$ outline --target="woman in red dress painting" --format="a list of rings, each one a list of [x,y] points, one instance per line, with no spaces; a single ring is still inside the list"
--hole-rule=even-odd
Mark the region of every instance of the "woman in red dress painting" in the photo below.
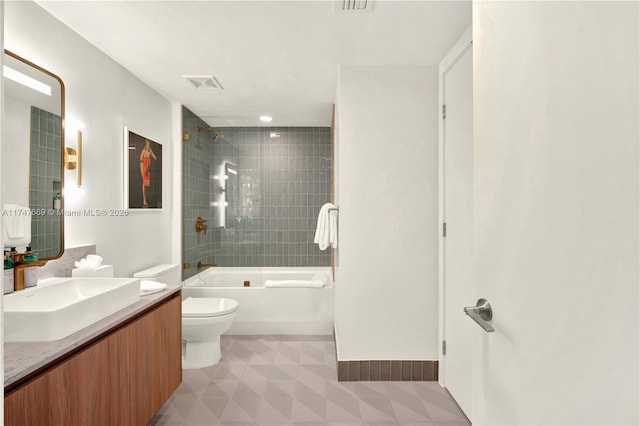
[[[154,160],[158,160],[156,156],[152,150],[149,140],[145,140],[145,146],[142,150],[140,157],[140,168],[142,179],[142,184],[143,206],[148,208],[148,204],[146,196],[146,188],[150,186],[151,176],[150,169],[151,159],[152,156]]]

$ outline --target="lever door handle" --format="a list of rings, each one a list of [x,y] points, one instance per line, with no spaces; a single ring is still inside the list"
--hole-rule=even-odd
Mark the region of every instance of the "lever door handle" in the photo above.
[[[485,299],[478,299],[476,306],[464,307],[464,312],[476,322],[480,326],[487,332],[495,332],[495,329],[487,322],[492,320],[492,309],[490,303]]]

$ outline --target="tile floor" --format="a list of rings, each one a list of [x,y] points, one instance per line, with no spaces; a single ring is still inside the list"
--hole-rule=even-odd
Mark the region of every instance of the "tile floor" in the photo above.
[[[184,370],[182,384],[152,420],[149,425],[174,425],[197,426],[222,425],[306,425],[310,426],[337,425],[345,426],[360,425],[433,425],[463,426],[469,423],[449,394],[435,382],[337,382],[335,348],[332,336],[222,336],[222,360],[215,366],[198,370]]]

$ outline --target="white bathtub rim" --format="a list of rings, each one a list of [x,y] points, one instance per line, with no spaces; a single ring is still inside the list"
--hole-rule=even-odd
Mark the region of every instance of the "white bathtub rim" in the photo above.
[[[184,287],[208,287],[231,288],[238,288],[238,285],[231,286],[208,286],[204,277],[214,275],[237,272],[240,273],[260,273],[261,281],[259,285],[254,284],[247,288],[264,288],[264,284],[267,279],[262,275],[264,274],[267,276],[274,273],[286,274],[305,273],[322,273],[326,275],[325,284],[323,288],[333,288],[333,282],[331,272],[331,267],[241,267],[217,267],[206,269],[187,279],[182,282]]]

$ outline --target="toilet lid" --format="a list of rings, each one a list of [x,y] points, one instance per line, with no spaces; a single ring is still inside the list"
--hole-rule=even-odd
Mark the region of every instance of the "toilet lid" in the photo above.
[[[213,317],[228,314],[234,312],[238,307],[238,303],[236,300],[225,298],[208,298],[190,297],[182,301],[182,317]]]

